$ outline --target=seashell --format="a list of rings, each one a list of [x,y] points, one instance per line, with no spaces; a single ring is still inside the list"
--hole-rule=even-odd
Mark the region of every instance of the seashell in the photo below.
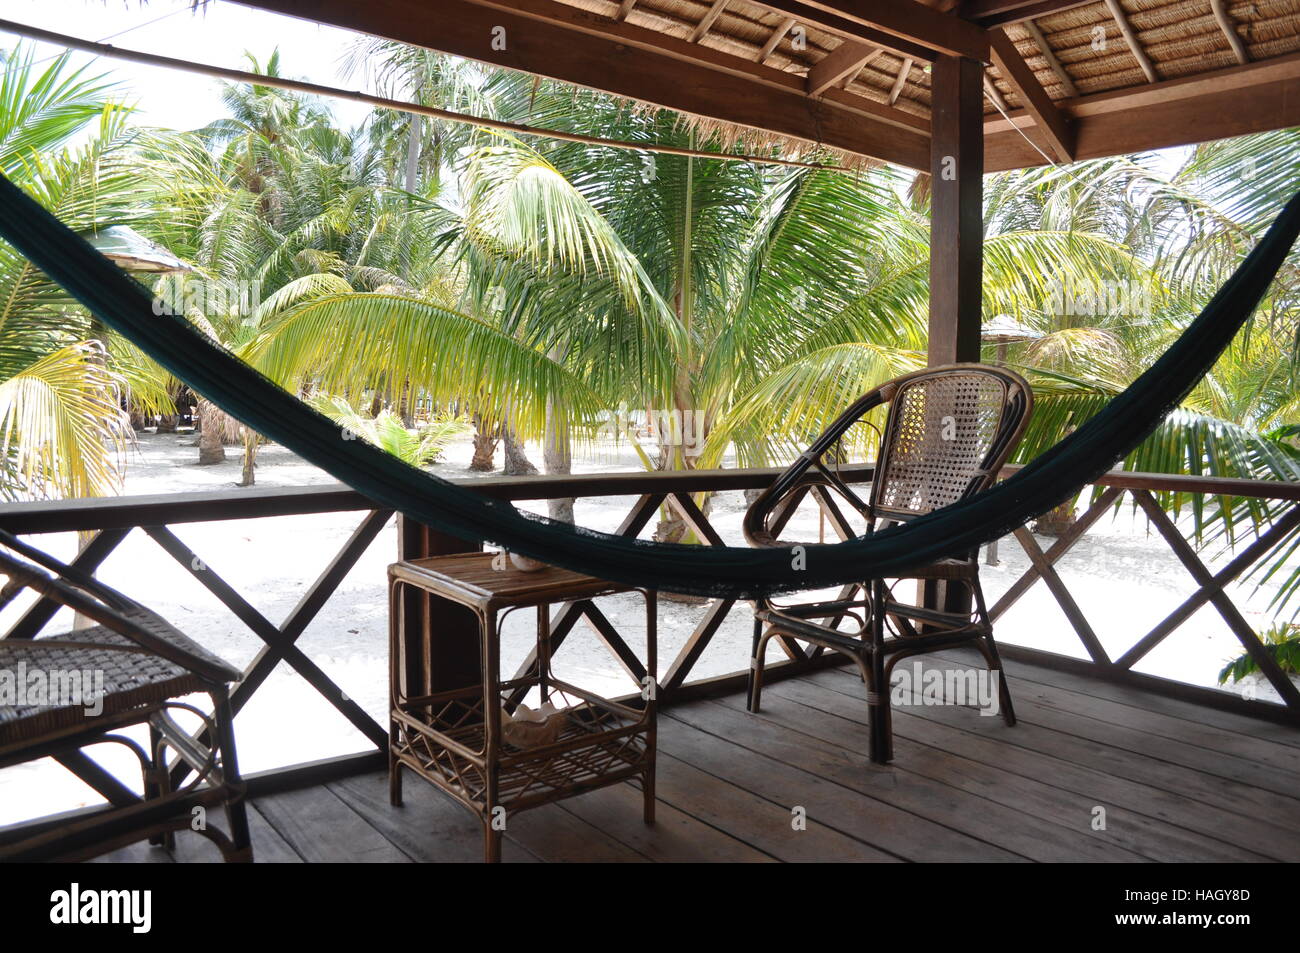
[[[502,550],[495,555],[491,563],[493,569],[499,571],[506,571],[512,568],[524,572],[536,572],[548,568],[548,564],[525,556]]]
[[[519,554],[510,553],[509,557],[515,568],[524,572],[535,572],[548,568],[548,564]]]
[[[518,706],[513,715],[503,708],[501,713],[502,725],[502,734],[505,741],[517,748],[526,749],[552,744],[558,740],[567,722],[567,715],[548,701],[535,711],[522,704]]]

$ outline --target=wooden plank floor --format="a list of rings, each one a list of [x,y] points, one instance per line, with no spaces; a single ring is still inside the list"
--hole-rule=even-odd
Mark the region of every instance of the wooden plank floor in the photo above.
[[[657,825],[641,822],[640,791],[624,784],[511,818],[503,852],[505,861],[1048,861],[1300,861],[1300,731],[1035,666],[1008,663],[1009,681],[1020,722],[1015,728],[965,708],[917,706],[894,710],[895,762],[875,767],[866,760],[866,709],[862,684],[849,670],[829,670],[767,686],[762,715],[749,715],[739,695],[677,706],[660,714]],[[483,853],[478,821],[431,787],[408,775],[404,808],[389,807],[386,777],[372,774],[257,799],[251,814],[258,861],[478,861]],[[139,844],[103,859],[162,862],[216,860],[216,851],[194,835],[184,834],[174,856]],[[925,661],[928,668],[972,663],[959,653]],[[793,823],[797,808],[807,817],[804,830]],[[1105,829],[1094,827],[1103,808]]]

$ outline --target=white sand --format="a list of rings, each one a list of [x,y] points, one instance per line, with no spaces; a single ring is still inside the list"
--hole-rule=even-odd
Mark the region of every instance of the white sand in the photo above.
[[[1126,509],[1117,519],[1103,518],[1057,567],[1108,652],[1117,657],[1191,593],[1196,586],[1162,540]],[[175,525],[178,536],[272,622],[279,625],[360,521],[361,513]],[[385,567],[396,557],[395,530],[390,522],[302,636],[297,644],[382,725],[386,723],[387,675]],[[246,773],[366,749],[366,739],[283,663],[236,719],[239,751]],[[136,529],[100,569],[101,578],[155,608],[189,635],[237,666],[247,665],[263,644],[143,533]],[[225,464],[199,468],[192,434],[144,434],[129,461],[124,494],[133,495],[220,489],[239,495],[239,449],[230,447]],[[1137,669],[1201,685],[1214,685],[1219,668],[1242,650],[1213,608],[1207,606],[1151,653]],[[96,795],[56,765],[44,763],[0,770],[0,824],[97,801]],[[1086,653],[1045,586],[1039,582],[998,622],[998,640],[1085,658]],[[631,691],[632,683],[587,626],[578,626],[553,660],[559,676],[611,695]],[[752,628],[744,606],[736,607],[692,672],[695,679],[744,669]],[[280,446],[269,446],[258,455],[257,486],[304,486],[334,482]],[[661,600],[659,634],[661,676],[704,612],[704,607]],[[1000,565],[984,567],[983,578],[990,604],[1027,568],[1028,560],[1014,539],[1002,541]],[[604,611],[635,649],[644,645],[644,613],[638,596],[604,599]],[[633,496],[578,501],[577,522],[601,530],[614,530],[634,502]],[[513,671],[532,643],[533,615],[519,612],[506,623],[502,671]],[[712,521],[727,543],[741,545],[742,493],[721,493],[713,502]],[[641,469],[634,454],[625,446],[594,449],[575,463],[575,472]],[[1252,626],[1267,627],[1266,607],[1273,590],[1248,583],[1229,590]],[[467,477],[471,447],[467,438],[454,445],[434,471],[445,477]],[[76,552],[74,534],[33,537],[33,542],[66,559]],[[787,531],[791,538],[817,539],[818,517],[806,506]],[[104,763],[134,784],[133,758],[106,745]],[[1213,570],[1231,555],[1202,553]],[[0,623],[11,623],[16,607],[0,615]],[[530,458],[540,465],[540,450],[529,447]],[[544,513],[545,503],[523,505]],[[70,625],[66,614],[53,625]],[[1258,697],[1272,694],[1266,683]]]

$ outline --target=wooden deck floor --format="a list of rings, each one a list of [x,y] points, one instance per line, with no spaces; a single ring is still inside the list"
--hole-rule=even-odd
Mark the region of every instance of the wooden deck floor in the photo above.
[[[505,861],[1300,861],[1300,731],[1039,667],[1007,664],[1020,724],[1013,728],[967,708],[915,707],[895,711],[895,763],[883,768],[867,762],[863,685],[847,670],[830,670],[768,686],[761,716],[747,714],[740,696],[688,703],[660,713],[657,826],[642,824],[639,791],[625,784],[513,817],[504,846]],[[404,808],[389,807],[385,776],[374,773],[253,801],[254,846],[259,861],[478,861],[482,850],[478,821],[429,786],[408,777]],[[182,835],[175,856],[139,845],[105,860],[213,861],[216,852],[194,834]],[[792,828],[792,809],[806,809],[807,829]],[[1105,830],[1094,830],[1096,808],[1105,808]]]

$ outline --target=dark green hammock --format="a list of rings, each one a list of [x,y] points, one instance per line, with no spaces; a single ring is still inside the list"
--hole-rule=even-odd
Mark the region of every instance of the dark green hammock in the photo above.
[[[282,444],[381,505],[466,540],[490,540],[518,553],[602,578],[687,594],[744,598],[890,576],[911,567],[972,550],[1058,505],[1129,454],[1194,387],[1252,314],[1300,232],[1300,194],[1288,203],[1265,236],[1169,350],[1099,414],[1010,478],[966,500],[867,537],[837,543],[806,546],[806,567],[795,570],[788,550],[662,544],[619,537],[520,512],[509,503],[491,500],[406,464],[366,441],[344,440],[339,425],[315,411],[199,332],[181,317],[155,315],[150,293],[8,180],[0,176],[0,235],[102,320],[199,393],[251,428]]]

